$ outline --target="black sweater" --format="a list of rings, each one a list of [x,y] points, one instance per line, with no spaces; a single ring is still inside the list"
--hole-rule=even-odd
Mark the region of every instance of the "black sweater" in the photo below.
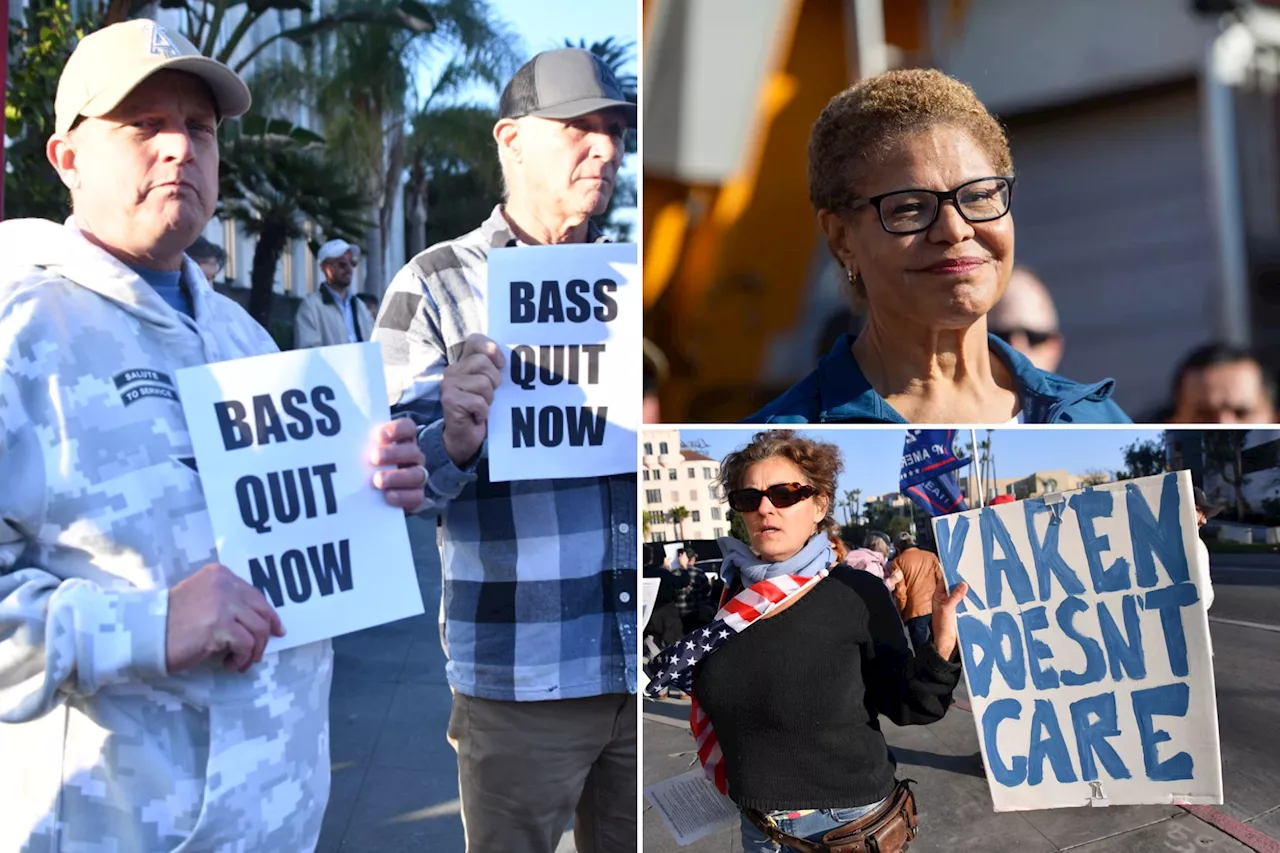
[[[960,675],[960,664],[943,661],[931,643],[917,656],[912,656],[896,606],[881,579],[867,572],[840,566],[782,613],[761,620],[727,642],[697,667],[693,692],[712,722],[725,762],[730,797],[742,808],[766,810],[851,807],[877,802],[892,792],[895,770],[877,719],[882,713],[898,725],[924,724],[943,718]]]

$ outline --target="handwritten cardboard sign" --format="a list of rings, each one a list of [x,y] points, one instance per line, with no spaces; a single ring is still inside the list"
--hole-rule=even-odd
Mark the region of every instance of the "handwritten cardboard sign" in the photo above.
[[[1210,580],[1196,548],[1197,530],[1190,474],[1183,471],[967,511],[933,519],[939,554],[949,587],[964,579],[971,587],[957,619],[965,676],[996,812],[1086,805],[1222,803],[1222,780],[1211,647],[1202,592]]]

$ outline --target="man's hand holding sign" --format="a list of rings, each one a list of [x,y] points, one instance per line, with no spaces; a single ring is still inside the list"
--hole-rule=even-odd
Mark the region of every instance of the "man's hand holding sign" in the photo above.
[[[208,565],[171,591],[169,657],[171,670],[192,666],[212,656],[224,655],[228,667],[244,671],[259,659],[273,636],[275,648],[288,648],[423,612],[402,515],[385,506],[411,511],[422,503],[426,474],[412,421],[377,422],[387,408],[377,344],[358,344],[276,354],[179,371],[178,377],[222,565]]]
[[[1189,473],[1178,472],[934,518],[940,558],[948,584],[968,583],[957,625],[966,678],[996,811],[1084,805],[1222,803],[1221,764],[1207,617],[1201,594],[1209,580],[1195,543],[1197,532]]]
[[[211,562],[170,590],[167,624],[167,667],[170,673],[188,669],[210,658],[222,658],[226,667],[243,673],[260,661],[270,637],[284,637],[285,630],[279,616],[261,591],[221,564]],[[415,426],[407,419],[397,419],[379,426],[376,433],[377,443],[371,462],[377,466],[398,465],[394,470],[378,470],[373,476],[372,485],[382,491],[387,504],[410,511],[421,504],[425,480],[424,457],[417,444]]]
[[[456,466],[464,467],[477,453],[486,439],[489,411],[494,399],[495,389],[501,384],[505,358],[496,342],[480,334],[472,334],[466,339],[460,358],[444,370],[441,385],[441,398],[444,420],[443,440],[446,451]]]

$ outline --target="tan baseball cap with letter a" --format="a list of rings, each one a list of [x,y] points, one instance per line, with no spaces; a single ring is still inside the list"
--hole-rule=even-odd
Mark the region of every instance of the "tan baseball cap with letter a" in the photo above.
[[[85,36],[68,59],[60,78],[55,100],[55,131],[66,134],[78,117],[100,117],[111,112],[141,83],[160,70],[180,71],[198,76],[210,86],[221,118],[243,115],[251,105],[250,91],[243,80],[226,65],[203,55],[182,35],[148,19],[136,19],[115,24]]]

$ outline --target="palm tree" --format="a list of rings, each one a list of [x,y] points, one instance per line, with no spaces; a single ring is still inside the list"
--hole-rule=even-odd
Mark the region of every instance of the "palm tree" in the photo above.
[[[62,222],[70,213],[70,195],[46,157],[46,144],[54,129],[54,104],[59,77],[67,59],[81,38],[98,27],[102,11],[91,1],[73,10],[70,0],[28,0],[23,13],[23,20],[8,19],[8,77],[4,95],[5,123],[0,145],[4,145],[4,169],[0,171],[0,180],[4,185],[4,206],[0,218],[35,217]]]
[[[325,235],[356,239],[365,227],[366,200],[341,170],[325,159],[322,138],[302,129],[252,116],[225,128],[222,149],[225,153],[220,174],[220,216],[240,222],[248,233],[258,236],[252,263],[249,313],[262,325],[273,332],[284,349],[293,342],[279,339],[282,332],[269,327],[276,269],[289,240],[307,237],[306,221],[314,222]]]
[[[217,59],[240,73],[267,48],[282,39],[305,45],[326,34],[343,31],[355,25],[368,25],[423,34],[434,33],[447,26],[450,8],[459,4],[449,0],[343,0],[323,13],[294,27],[284,28],[253,44],[245,53],[242,49],[245,39],[264,16],[299,10],[309,18],[313,8],[308,0],[166,0],[160,0],[161,7],[179,10],[185,14],[185,33],[202,54]],[[103,26],[143,15],[155,0],[108,0]],[[230,35],[222,39],[223,23],[237,15],[241,15]]]
[[[410,102],[416,99],[414,70],[426,60],[430,51],[452,49],[457,52],[427,96],[427,104],[474,81],[493,84],[515,65],[510,36],[494,18],[487,0],[438,0],[427,5],[434,26],[428,31],[373,25],[345,27],[334,35],[331,63],[324,74],[288,63],[269,64],[254,79],[268,102],[284,104],[311,103],[323,123],[330,157],[348,169],[373,203],[372,222],[363,240],[366,262],[364,280],[381,289],[388,279],[383,268],[396,203],[400,195],[409,153]],[[473,150],[485,151],[487,146],[467,137]]]
[[[685,506],[676,506],[669,511],[672,524],[678,540],[683,540],[683,521],[690,516],[690,512]]]
[[[844,493],[846,504],[852,511],[852,518],[847,517],[847,524],[857,523],[861,517],[859,510],[861,505],[860,503],[861,491],[860,489],[849,490]]]
[[[497,120],[497,108],[481,105],[456,103],[454,98],[465,84],[480,82],[498,90],[511,63],[507,58],[490,59],[484,55],[468,56],[462,53],[448,62],[434,81],[417,114],[413,116],[406,144],[407,177],[405,187],[408,255],[415,255],[437,240],[428,240],[428,209],[433,233],[441,240],[473,228],[502,197],[502,174],[493,150],[492,130]]]

